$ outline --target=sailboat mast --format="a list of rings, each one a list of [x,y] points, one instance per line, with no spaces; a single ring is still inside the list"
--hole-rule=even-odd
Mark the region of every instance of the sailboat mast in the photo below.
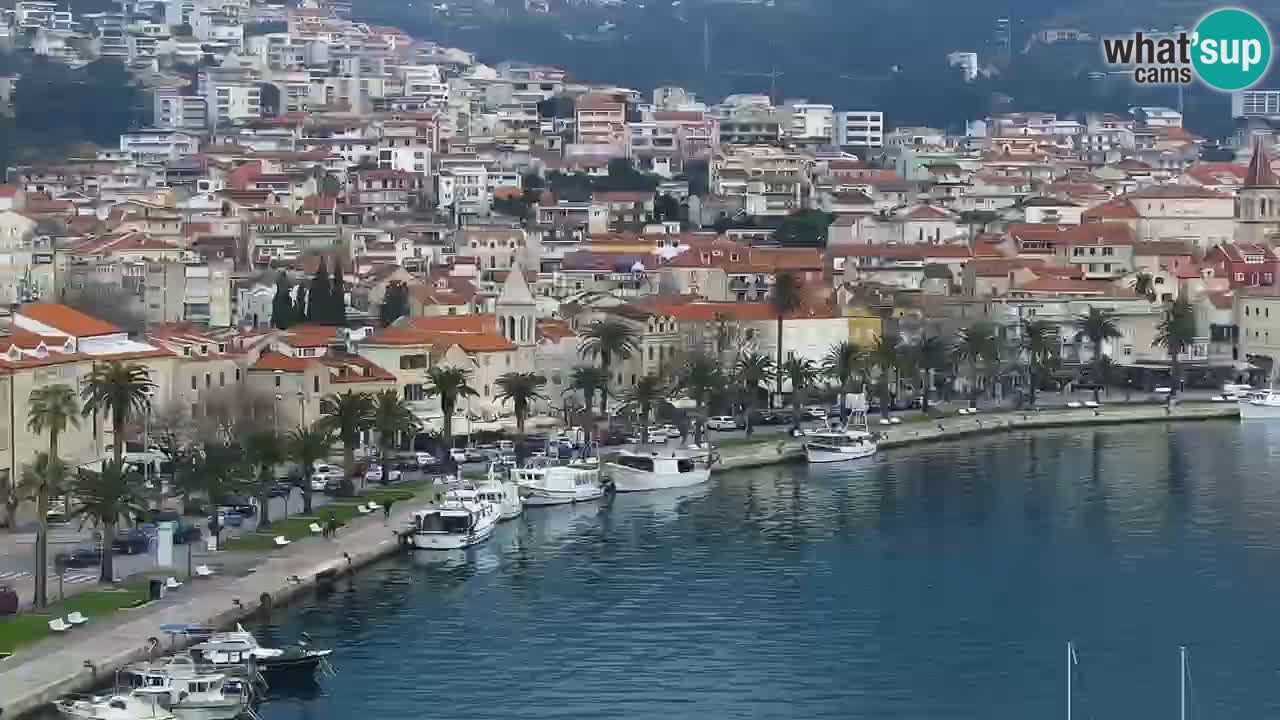
[[[1180,720],[1186,720],[1186,681],[1187,673],[1186,669],[1187,653],[1186,646],[1180,646]]]
[[[1072,641],[1068,641],[1067,648],[1067,720],[1072,720],[1072,682],[1074,654]]]

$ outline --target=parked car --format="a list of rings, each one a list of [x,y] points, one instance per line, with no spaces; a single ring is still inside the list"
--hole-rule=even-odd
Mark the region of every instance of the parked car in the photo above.
[[[253,517],[256,513],[256,506],[249,497],[238,495],[228,495],[221,498],[217,504],[219,509],[233,511],[244,517]]]
[[[814,406],[806,409],[805,416],[810,419],[825,420],[827,416],[825,408],[818,406]]]
[[[95,544],[82,546],[69,551],[58,553],[56,561],[66,568],[86,568],[99,566],[102,558],[102,551],[100,546]]]
[[[602,437],[602,445],[611,446],[626,444],[631,442],[630,436],[625,433],[618,431],[610,431]]]
[[[721,431],[734,430],[739,427],[735,418],[731,416],[714,416],[709,418],[706,423],[707,429]]]
[[[113,551],[128,555],[146,553],[150,548],[150,539],[145,532],[136,529],[118,530],[112,540]]]
[[[461,448],[451,448],[449,451],[449,456],[452,461],[456,463],[465,463],[467,460],[467,454],[465,449]]]
[[[371,465],[366,472],[364,476],[366,482],[382,482],[383,478],[383,467],[380,465]],[[394,469],[389,466],[386,471],[387,475],[387,482],[397,482],[401,480],[402,474],[401,470]]]
[[[19,605],[19,596],[10,585],[0,585],[0,616],[4,616],[13,615],[17,613]]]
[[[465,458],[467,462],[480,462],[485,459],[485,455],[478,448],[472,447],[465,448]]]
[[[331,479],[340,479],[342,475],[341,468],[332,464],[322,463],[316,463],[313,467],[311,479],[311,489],[314,491],[324,491],[327,482]]]
[[[680,438],[682,433],[679,428],[672,424],[666,423],[661,426],[662,431],[664,431],[669,438]]]
[[[188,542],[198,542],[202,536],[202,532],[200,528],[190,523],[176,510],[152,510],[143,520],[149,524],[157,524],[167,522],[175,524],[173,539],[175,544],[184,544]]]
[[[269,496],[274,498],[279,497],[287,498],[291,496],[295,486],[290,482],[278,480],[272,483],[269,489]]]

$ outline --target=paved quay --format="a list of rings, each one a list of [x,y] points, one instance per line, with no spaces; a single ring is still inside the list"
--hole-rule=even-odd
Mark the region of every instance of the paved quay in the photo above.
[[[15,718],[31,713],[64,694],[88,690],[107,682],[118,668],[146,657],[149,638],[157,638],[168,648],[170,641],[160,628],[165,625],[198,623],[226,627],[257,611],[266,602],[278,606],[326,578],[349,573],[399,550],[396,531],[423,500],[400,501],[388,522],[379,516],[362,518],[342,530],[336,540],[309,538],[274,551],[246,575],[195,579],[169,598],[140,609],[122,611],[105,620],[44,641],[0,663],[0,718]],[[871,425],[882,434],[881,448],[1023,429],[1156,422],[1222,419],[1239,416],[1234,403],[1187,403],[1170,409],[1158,404],[1130,404],[1090,408],[994,413],[969,417],[957,416],[928,421],[918,420],[894,426]],[[716,472],[796,461],[804,456],[798,440],[779,437],[723,449]]]

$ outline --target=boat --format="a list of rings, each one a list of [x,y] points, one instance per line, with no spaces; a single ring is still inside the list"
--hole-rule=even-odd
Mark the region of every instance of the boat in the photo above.
[[[316,671],[320,669],[332,672],[327,659],[333,651],[308,648],[304,645],[296,645],[283,648],[267,648],[261,646],[253,635],[238,625],[236,631],[212,634],[208,639],[189,647],[189,656],[197,665],[208,666],[215,670],[246,674],[255,680],[260,678],[268,685],[272,686],[292,680],[314,680]]]
[[[563,466],[550,466],[536,473],[528,473],[519,483],[519,490],[527,506],[544,506],[570,504],[597,500],[605,494],[605,489],[601,481],[601,473],[598,461],[593,458]]]
[[[507,521],[519,517],[523,512],[524,502],[517,484],[509,480],[489,480],[479,484],[475,488],[476,498],[480,501],[497,505],[499,509],[499,521]]]
[[[55,703],[55,708],[61,716],[70,720],[177,720],[176,716],[161,705],[158,697],[161,693],[143,691],[129,693],[92,696],[67,696]]]
[[[874,436],[868,432],[856,430],[834,430],[817,432],[805,435],[804,449],[808,463],[822,463],[843,462],[872,456],[877,450],[877,444]]]
[[[683,453],[677,450],[668,453],[625,451],[618,452],[615,460],[604,463],[604,469],[614,489],[619,492],[633,492],[692,486],[706,482],[710,475],[710,468],[704,454]]]
[[[442,504],[414,512],[409,523],[414,548],[426,550],[451,550],[469,547],[485,541],[492,535],[501,515],[500,507],[492,503],[480,501],[474,489],[458,489],[449,491],[455,498],[447,498]]]
[[[1280,393],[1273,390],[1247,393],[1239,397],[1238,404],[1241,420],[1253,420],[1280,419]]]
[[[161,661],[140,663],[127,666],[120,672],[120,679],[136,692],[145,692],[181,720],[231,720],[249,711],[252,694],[250,682],[200,668],[190,657],[173,656]]]

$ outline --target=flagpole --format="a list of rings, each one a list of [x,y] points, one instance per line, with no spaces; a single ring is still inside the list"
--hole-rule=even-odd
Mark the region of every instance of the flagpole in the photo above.
[[[1186,720],[1186,663],[1187,653],[1186,646],[1180,646],[1180,720]]]
[[[1072,665],[1074,656],[1074,652],[1072,642],[1068,640],[1067,647],[1067,720],[1072,720],[1072,676],[1073,672]]]

